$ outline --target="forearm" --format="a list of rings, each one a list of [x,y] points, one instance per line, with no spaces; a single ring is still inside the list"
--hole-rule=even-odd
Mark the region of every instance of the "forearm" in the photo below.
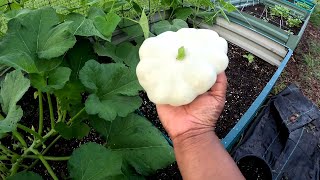
[[[239,179],[244,179],[244,178],[235,163],[231,157],[221,144],[219,139],[212,130],[200,132],[192,133],[193,132],[187,133],[178,137],[173,140],[174,144],[174,149],[178,165],[182,175],[185,180],[192,180],[199,179],[203,180],[210,179],[230,179],[234,180]]]

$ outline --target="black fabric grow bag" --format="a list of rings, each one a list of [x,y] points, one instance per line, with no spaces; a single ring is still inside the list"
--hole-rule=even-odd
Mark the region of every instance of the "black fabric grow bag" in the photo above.
[[[233,152],[233,156],[239,167],[247,179],[277,179],[302,180],[309,179],[320,180],[319,172],[320,164],[320,112],[317,106],[305,97],[295,85],[290,85],[278,95],[271,98],[267,105],[257,118],[255,122],[246,133],[243,139]]]

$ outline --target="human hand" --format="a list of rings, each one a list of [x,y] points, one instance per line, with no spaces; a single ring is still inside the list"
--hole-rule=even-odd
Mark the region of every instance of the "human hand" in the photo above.
[[[192,132],[190,136],[192,136],[210,131],[213,131],[217,121],[223,109],[225,102],[226,91],[227,85],[227,79],[224,72],[218,75],[216,82],[209,91],[197,97],[194,101],[189,104],[177,107],[168,105],[156,105],[158,114],[161,122],[169,134],[172,140],[176,139],[179,136]]]

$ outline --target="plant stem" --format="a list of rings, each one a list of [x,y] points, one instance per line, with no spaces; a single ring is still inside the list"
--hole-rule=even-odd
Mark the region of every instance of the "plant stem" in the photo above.
[[[66,161],[70,159],[70,156],[59,157],[51,156],[42,156],[45,160],[56,161]],[[39,158],[38,155],[29,155],[25,156],[25,158],[37,159]],[[1,160],[1,155],[0,158]]]
[[[40,153],[43,155],[58,141],[61,137],[61,135],[57,136],[49,145],[50,146],[46,146],[48,147],[42,152]],[[39,160],[38,158],[37,160],[32,163],[28,168],[27,170],[32,168],[36,165]]]
[[[67,122],[67,126],[68,125],[72,124],[74,120],[78,118],[85,110],[85,108],[82,108],[78,113]]]
[[[4,156],[0,156],[0,160],[9,160],[9,158],[7,156],[3,155]]]
[[[15,131],[12,131],[13,136],[17,138],[17,139],[21,144],[23,147],[27,148],[28,147],[27,144],[22,136],[18,131],[14,130]]]
[[[50,93],[47,92],[46,95],[47,93],[47,98],[48,102],[50,115],[51,129],[54,129],[55,124],[55,120],[53,111],[53,107],[51,99]]]
[[[24,152],[17,160],[12,166],[10,170],[11,173],[10,174],[11,176],[17,173],[19,166],[22,161],[27,154],[32,150],[35,145],[35,142],[33,142],[31,146],[28,148],[24,150]]]
[[[54,180],[58,180],[58,179],[57,177],[48,163],[40,153],[35,149],[31,149],[31,150],[34,154],[38,156],[38,157],[46,168],[51,176]]]
[[[38,134],[40,135],[42,134],[43,126],[43,104],[42,97],[42,93],[39,89],[38,91],[39,105],[39,123]]]
[[[58,136],[48,145],[46,149],[41,152],[41,155],[43,155],[58,141],[62,136],[60,135]],[[67,121],[67,125],[73,124],[71,123],[80,116],[85,110],[85,108],[82,108],[73,118],[72,117],[68,123]],[[45,136],[43,136],[44,141],[46,141],[51,135],[55,133],[55,130],[54,129],[50,130]],[[29,169],[33,168],[39,160],[38,158],[37,160],[32,163],[28,168]],[[66,112],[66,111],[63,114],[65,118]],[[38,144],[39,145],[35,146],[36,148],[40,145]]]
[[[67,111],[63,111],[61,122],[65,122]]]
[[[44,140],[38,133],[31,129],[21,124],[17,124],[17,127],[21,129],[22,130],[23,130],[28,133],[29,133],[38,139],[40,139],[42,142]]]
[[[6,147],[2,144],[0,142],[0,148],[4,154],[5,152],[6,155],[10,155],[10,154],[14,155],[18,155],[18,154],[12,151]]]

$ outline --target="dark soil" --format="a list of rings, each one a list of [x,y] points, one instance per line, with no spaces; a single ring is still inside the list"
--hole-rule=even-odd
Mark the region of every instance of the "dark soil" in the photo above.
[[[248,60],[241,56],[249,53],[244,50],[232,44],[229,44],[229,49],[228,53],[229,61],[229,65],[226,71],[226,74],[228,78],[228,84],[225,108],[219,119],[215,130],[219,138],[223,138],[233,127],[253,102],[271,78],[276,69],[277,68],[256,57],[253,63],[248,63]],[[155,106],[152,102],[149,101],[145,93],[141,92],[140,95],[143,100],[143,104],[139,109],[145,116],[148,119],[159,129],[166,134],[166,133],[158,117]],[[177,173],[179,171],[177,166],[174,164],[165,169],[159,171],[153,176],[149,177],[149,179],[159,179],[163,180],[170,179],[182,179]]]
[[[246,179],[247,180],[268,180],[272,179],[271,171],[267,164],[262,160],[254,157],[249,157],[246,157],[240,160],[237,164],[240,170]]]
[[[89,142],[95,142],[101,144],[105,143],[103,139],[93,130],[84,138],[80,140],[75,139],[67,140],[60,138],[56,144],[44,155],[49,156],[69,156],[72,154],[73,150],[77,148],[82,144]],[[28,127],[34,126],[38,130],[38,117],[39,119],[38,99],[34,99],[34,93],[37,91],[33,88],[29,88],[29,89],[23,97],[18,104],[23,108],[24,114],[22,119],[20,123]],[[68,179],[67,161],[47,161],[59,179]],[[44,120],[44,134],[49,131],[50,123],[49,109],[47,106],[46,96],[47,95],[43,94]],[[52,180],[51,176],[40,161],[30,170],[39,174],[46,180]],[[8,137],[1,139],[1,143],[2,143],[12,150],[13,149],[12,144],[17,142],[16,140],[12,140]],[[34,161],[31,159],[25,159],[22,164],[29,165]],[[53,138],[47,140],[46,145],[47,147],[56,137],[51,137]],[[25,134],[24,131],[18,131],[25,136],[29,135]],[[53,104],[57,104],[56,103],[52,97]],[[26,142],[30,145],[32,143],[29,141]],[[53,110],[56,112],[56,109]]]
[[[277,16],[271,16],[270,11],[271,13],[270,8],[262,4],[258,4],[253,6],[248,6],[242,9],[242,11],[253,16],[257,18],[262,19],[282,29],[286,31],[289,31],[296,35],[299,33],[301,28],[303,24],[303,20],[302,23],[297,27],[291,27],[287,26],[287,22],[285,18],[275,17]]]

